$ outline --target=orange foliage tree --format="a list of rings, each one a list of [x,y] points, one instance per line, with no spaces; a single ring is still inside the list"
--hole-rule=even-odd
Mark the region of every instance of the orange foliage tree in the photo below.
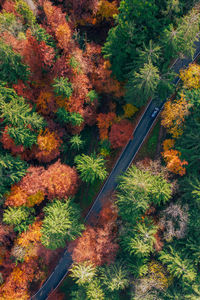
[[[70,244],[69,249],[72,253],[72,257],[75,262],[79,262],[88,261],[92,262],[94,265],[99,266],[105,263],[110,263],[114,261],[117,252],[119,247],[115,240],[117,235],[116,224],[115,222],[117,217],[117,213],[115,207],[114,209],[111,203],[107,203],[101,211],[98,223],[95,227],[87,226],[86,230],[83,232],[82,236],[75,241]]]
[[[58,45],[60,48],[65,50],[66,52],[68,49],[69,44],[71,37],[71,30],[68,24],[66,23],[62,24],[60,24],[57,28],[55,34],[58,41]]]
[[[172,150],[168,150],[162,153],[162,155],[167,164],[167,169],[173,173],[183,176],[186,172],[184,165],[188,165],[188,162],[184,160],[182,161],[181,162],[180,157],[181,153],[179,151],[171,149]]]
[[[111,2],[107,0],[100,0],[97,13],[97,20],[100,22],[104,20],[104,19],[108,21],[112,19],[113,17],[113,15],[118,14],[118,10],[116,1],[113,1]]]
[[[66,198],[70,196],[72,196],[76,193],[78,185],[78,176],[76,170],[64,164],[61,164],[60,160],[58,160],[58,161],[51,165],[49,167],[43,174],[42,177],[43,184],[44,184],[46,188],[46,192],[49,199],[52,200],[55,198]]]
[[[47,129],[45,129],[45,131],[40,133],[37,138],[38,149],[37,150],[35,154],[35,157],[41,162],[49,162],[54,159],[60,155],[59,147],[61,146],[62,142],[62,141],[56,133],[57,132],[51,132]]]
[[[9,206],[18,206],[25,205],[29,207],[31,207],[35,205],[35,204],[39,204],[44,200],[45,192],[46,194],[45,187],[45,186],[42,181],[42,175],[45,171],[46,170],[42,167],[34,167],[32,166],[27,169],[27,174],[23,177],[21,181],[15,185],[12,186],[10,192],[6,198],[5,204]]]
[[[111,128],[109,136],[109,140],[112,148],[124,147],[128,141],[128,140],[133,132],[133,126],[131,122],[127,120],[121,120],[121,121],[112,125]]]
[[[42,90],[39,95],[38,99],[36,100],[36,104],[37,110],[38,112],[43,114],[44,115],[48,115],[52,112],[56,112],[57,108],[56,100],[55,97],[52,92],[46,90]]]
[[[113,123],[114,119],[116,118],[116,114],[113,112],[111,112],[107,114],[100,113],[97,117],[97,125],[99,129],[100,135],[100,139],[103,140],[108,139],[108,132],[110,127]]]
[[[186,116],[189,114],[189,109],[190,105],[185,99],[183,94],[180,99],[175,101],[169,101],[165,103],[164,109],[161,115],[162,119],[161,124],[166,128],[167,128],[174,138],[176,138],[182,134],[183,133],[182,128],[182,126]]]

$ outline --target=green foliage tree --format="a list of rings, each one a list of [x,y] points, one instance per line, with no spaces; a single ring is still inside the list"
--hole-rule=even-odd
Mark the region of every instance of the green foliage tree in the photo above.
[[[44,28],[40,25],[36,23],[36,25],[35,23],[32,29],[33,36],[37,39],[38,42],[44,41],[46,44],[47,45],[54,48],[55,52],[57,48],[56,45],[56,43],[51,35],[48,34]]]
[[[6,155],[1,154],[0,157],[0,197],[4,197],[3,196],[9,189],[12,184],[19,182],[22,177],[25,176],[28,165],[25,161],[23,161],[18,157],[13,157],[13,156],[9,154],[4,154]]]
[[[70,145],[70,148],[73,150],[78,151],[84,147],[84,141],[82,140],[80,135],[75,135],[71,137],[69,141]]]
[[[32,208],[30,208],[21,206],[19,207],[10,207],[4,210],[3,218],[3,222],[9,225],[10,225],[14,226],[14,230],[20,233],[27,230],[29,224],[32,224],[35,218],[34,216],[35,210]]]
[[[197,275],[193,263],[190,259],[186,258],[182,259],[179,253],[171,246],[168,247],[169,251],[161,251],[160,254],[160,260],[166,265],[169,272],[174,276],[178,278],[181,278],[183,282],[187,283],[191,283],[195,280]]]
[[[4,92],[6,88],[2,87],[0,91],[0,117],[3,118],[5,124],[10,126],[8,128],[8,133],[14,140],[17,145],[21,144],[25,146],[31,148],[32,144],[36,143],[39,130],[43,129],[46,123],[42,117],[38,113],[33,111],[29,105],[25,102],[24,98],[20,97],[12,90]]]
[[[124,175],[120,177],[120,181],[118,187],[117,199],[116,202],[119,209],[119,214],[125,222],[135,223],[138,217],[146,211],[152,202],[159,205],[168,201],[171,196],[171,187],[169,183],[161,176],[156,175],[152,175],[149,171],[143,171],[136,167],[137,166],[132,165]]]
[[[16,11],[20,14],[23,19],[23,20],[27,27],[30,26],[34,25],[36,22],[36,18],[33,12],[30,8],[28,4],[25,1],[21,0],[17,0],[15,6]]]
[[[199,13],[197,10],[193,9],[189,14],[182,18],[176,29],[172,24],[169,27],[164,30],[163,43],[165,51],[165,57],[173,57],[181,55],[186,55],[193,56],[195,52],[194,42],[199,38],[197,38],[197,34],[199,31]]]
[[[24,30],[22,25],[13,13],[10,13],[5,11],[0,14],[0,32],[8,31],[16,37],[18,36],[19,32],[23,32]]]
[[[50,249],[54,250],[57,248],[65,246],[66,240],[73,240],[80,234],[84,227],[80,224],[79,217],[80,219],[80,214],[79,210],[75,204],[69,199],[65,199],[65,202],[63,202],[56,200],[52,203],[46,206],[44,209],[45,216],[43,222],[41,231],[42,233],[41,241],[44,246]]]
[[[70,270],[70,275],[75,281],[78,285],[84,285],[89,283],[92,281],[96,274],[96,270],[95,266],[91,264],[86,261],[81,263],[76,264],[78,263],[73,264],[72,268]]]
[[[109,291],[116,291],[125,289],[129,284],[129,274],[126,267],[125,268],[125,264],[119,261],[113,264],[107,265],[105,265],[101,270],[101,278],[103,282],[103,283]]]
[[[160,78],[159,71],[157,67],[153,65],[151,61],[145,63],[144,66],[139,69],[139,72],[134,71],[132,74],[130,74],[127,86],[127,89],[125,97],[126,101],[132,103],[137,106],[141,106],[145,104],[149,97],[152,97],[158,85]]]
[[[80,126],[84,121],[84,119],[81,114],[73,112],[74,113],[71,113],[67,112],[65,108],[59,108],[57,112],[56,113],[57,121],[62,124],[65,123],[69,123],[74,126]]]
[[[87,99],[88,98],[90,103],[95,102],[93,101],[98,99],[98,95],[95,90],[90,90],[87,95]]]
[[[144,223],[137,223],[137,225],[133,228],[130,227],[127,231],[122,238],[122,242],[124,246],[130,254],[137,255],[135,256],[142,257],[149,256],[150,253],[154,251],[153,244],[154,246],[155,240],[155,235],[158,229],[153,223],[146,219]]]
[[[61,77],[59,78],[54,79],[54,83],[53,85],[54,91],[56,95],[61,96],[68,99],[72,94],[73,90],[72,89],[72,84],[70,83],[68,78]]]
[[[90,300],[105,300],[105,295],[100,283],[101,282],[97,279],[96,279],[92,281],[87,287],[86,291],[87,299]]]
[[[153,64],[157,64],[160,56],[161,54],[161,47],[153,42],[154,41],[150,40],[148,45],[147,47],[144,43],[143,48],[140,48],[138,51],[139,59],[138,57],[139,63],[140,65],[144,65],[142,64],[152,62]]]
[[[20,54],[15,53],[12,49],[11,47],[6,44],[1,40],[0,41],[0,72],[1,80],[9,83],[10,84],[16,84],[18,80],[27,81],[29,77],[30,73],[28,66],[23,63]]]
[[[87,183],[92,183],[96,180],[104,180],[106,177],[108,173],[106,170],[105,165],[105,160],[101,157],[96,156],[96,154],[94,153],[90,155],[92,156],[84,155],[86,154],[79,155],[75,157],[75,161],[77,168],[77,169],[80,173],[80,176],[83,181]]]

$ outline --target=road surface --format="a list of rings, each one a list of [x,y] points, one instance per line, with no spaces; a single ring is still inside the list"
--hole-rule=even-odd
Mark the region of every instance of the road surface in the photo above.
[[[118,177],[126,171],[132,162],[134,158],[153,125],[156,119],[163,107],[166,100],[161,103],[158,98],[153,98],[147,107],[140,120],[133,134],[133,139],[129,140],[129,141],[121,154],[108,178],[87,215],[84,221],[88,224],[90,224],[92,216],[97,215],[100,211],[102,207],[102,201],[108,193],[112,192],[118,185]],[[70,253],[66,250],[57,265],[53,272],[40,289],[31,299],[34,300],[43,300],[47,299],[48,295],[59,285],[66,275],[72,263],[72,259]],[[191,58],[177,59],[171,67],[175,73],[179,74],[180,69],[186,67],[199,56],[200,52],[200,40],[197,42],[195,42],[196,50],[193,61]],[[151,115],[155,108],[155,107],[159,107],[159,112],[156,117],[156,118],[152,118]],[[179,80],[178,75],[173,81],[174,84],[178,84]]]

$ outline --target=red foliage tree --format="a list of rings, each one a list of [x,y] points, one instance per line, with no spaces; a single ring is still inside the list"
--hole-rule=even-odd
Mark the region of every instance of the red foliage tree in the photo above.
[[[102,209],[99,219],[99,223],[95,227],[87,226],[86,230],[83,232],[82,236],[75,241],[70,244],[69,249],[72,253],[72,257],[75,262],[82,262],[87,260],[91,262],[97,266],[99,266],[106,263],[110,263],[114,261],[117,252],[119,247],[115,240],[117,235],[116,224],[115,222],[117,217],[117,213],[115,209],[114,210],[110,202]]]
[[[48,71],[51,66],[53,65],[54,61],[55,53],[53,48],[47,45],[46,45],[44,41],[38,42],[31,34],[29,30],[27,32],[27,38],[25,46],[23,51],[23,55],[25,62],[29,65],[32,72],[34,76],[34,79],[41,79],[42,77],[42,70],[44,69]]]
[[[109,140],[111,144],[111,147],[114,148],[124,147],[128,141],[133,131],[133,126],[131,122],[127,120],[122,120],[118,123],[116,123],[111,126],[111,130],[109,136]]]
[[[58,161],[51,165],[49,167],[43,174],[42,177],[43,184],[45,185],[48,198],[52,200],[55,198],[65,198],[71,196],[72,196],[76,193],[78,185],[78,176],[76,170],[64,164],[61,164],[60,160],[58,160]]]

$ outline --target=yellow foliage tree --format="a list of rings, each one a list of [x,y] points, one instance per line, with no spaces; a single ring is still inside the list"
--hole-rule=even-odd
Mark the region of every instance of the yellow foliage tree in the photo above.
[[[66,50],[67,52],[69,44],[71,37],[71,31],[69,25],[66,23],[63,24],[60,24],[57,28],[55,34],[58,41],[58,46],[62,49]]]
[[[165,103],[164,109],[161,115],[162,119],[161,124],[166,128],[167,128],[169,133],[171,133],[173,138],[177,138],[178,137],[183,133],[182,126],[184,122],[185,118],[185,116],[189,114],[189,110],[190,104],[185,100],[184,95],[181,95],[181,99],[173,101],[169,101]]]
[[[124,113],[124,117],[127,118],[131,118],[138,110],[138,108],[131,104],[128,103],[123,106]]]
[[[111,2],[107,0],[101,0],[99,3],[99,5],[97,13],[97,20],[100,22],[105,19],[106,20],[108,21],[113,18],[114,15],[118,14],[118,10],[116,1],[113,1]]]
[[[190,65],[187,69],[183,70],[180,71],[180,77],[184,84],[184,88],[185,87],[189,89],[195,88],[196,89],[200,87],[200,65],[196,64],[190,64]]]

